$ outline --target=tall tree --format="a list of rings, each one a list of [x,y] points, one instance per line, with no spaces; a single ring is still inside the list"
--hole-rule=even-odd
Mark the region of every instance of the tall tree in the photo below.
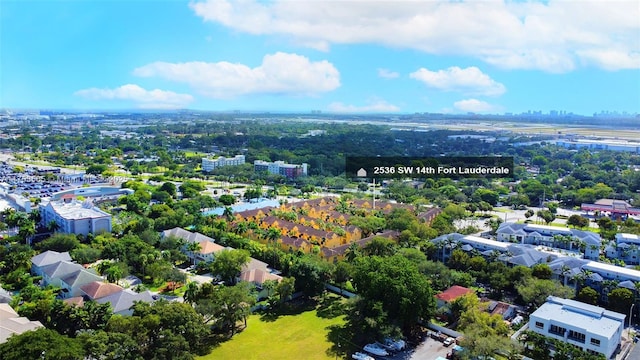
[[[243,266],[248,263],[250,259],[248,251],[235,249],[233,250],[223,250],[217,253],[215,258],[211,265],[211,272],[218,277],[228,285],[235,285],[237,281],[237,277],[239,276]]]
[[[407,329],[415,325],[419,319],[428,320],[433,314],[435,310],[435,301],[430,282],[419,270],[417,266],[400,254],[388,257],[362,257],[357,259],[354,266],[353,280],[354,286],[359,295],[368,301],[371,306],[379,303],[391,322],[403,329]]]
[[[0,358],[4,360],[16,360],[35,359],[58,360],[62,359],[71,360],[80,360],[84,359],[84,353],[81,344],[78,340],[61,335],[56,331],[44,328],[25,332],[19,335],[10,337],[6,342],[0,344]]]

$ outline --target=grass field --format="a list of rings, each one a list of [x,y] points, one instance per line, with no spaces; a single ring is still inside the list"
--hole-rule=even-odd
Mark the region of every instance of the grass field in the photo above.
[[[275,317],[256,314],[250,316],[245,330],[235,336],[230,340],[219,345],[208,355],[196,358],[202,360],[225,359],[251,360],[274,359],[286,360],[291,359],[320,360],[335,359],[335,354],[328,351],[331,347],[331,343],[327,340],[328,326],[344,323],[343,317],[319,317],[316,309],[292,315],[283,315]]]

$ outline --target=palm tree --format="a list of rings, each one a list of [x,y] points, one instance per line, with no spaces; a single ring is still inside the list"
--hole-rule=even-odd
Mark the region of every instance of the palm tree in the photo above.
[[[361,249],[359,245],[355,242],[352,242],[350,246],[345,250],[345,260],[350,263],[352,263],[357,257],[361,255]]]
[[[199,295],[200,290],[197,283],[195,282],[190,282],[187,286],[187,287],[183,296],[184,300],[185,303],[192,304],[196,301]]]
[[[144,279],[145,275],[146,265],[148,264],[149,260],[149,255],[144,253],[139,255],[139,260],[143,277]]]
[[[116,263],[106,270],[106,277],[108,282],[115,283],[117,284],[117,282],[123,275],[123,271],[120,266],[119,267]]]
[[[105,260],[103,261],[102,261],[96,265],[96,270],[100,275],[104,275],[106,273],[107,269],[113,266],[113,262]]]
[[[271,296],[271,292],[277,287],[278,283],[276,280],[265,280],[263,284],[262,283],[262,288],[266,290],[267,292],[267,298]]]
[[[234,230],[237,234],[242,235],[246,233],[249,228],[247,223],[245,221],[241,221],[237,223],[234,229]]]
[[[22,238],[24,238],[27,244],[30,244],[31,237],[36,234],[36,225],[34,221],[29,219],[22,222],[19,227],[18,235]]]
[[[267,232],[266,235],[267,240],[268,240],[273,243],[276,243],[277,239],[279,239],[282,235],[282,233],[280,229],[274,227],[270,227]]]
[[[49,221],[46,227],[50,232],[55,233],[60,227],[60,225],[54,220],[50,220],[52,221]]]
[[[193,241],[195,242],[192,242],[188,243],[186,247],[189,252],[191,252],[191,253],[193,260],[193,264],[195,267],[196,263],[196,254],[198,251],[199,253],[202,248],[200,244],[200,243]]]
[[[41,217],[40,210],[38,209],[34,209],[29,213],[28,218],[28,219],[33,221],[33,222],[37,224],[38,223],[41,221]]]
[[[568,279],[567,275],[571,270],[567,265],[563,265],[560,270],[561,270],[560,272],[563,277],[563,285],[566,286],[567,286],[567,279]]]
[[[227,220],[227,221],[231,221],[234,219],[233,212],[232,208],[228,206],[227,206],[224,208],[223,215]]]

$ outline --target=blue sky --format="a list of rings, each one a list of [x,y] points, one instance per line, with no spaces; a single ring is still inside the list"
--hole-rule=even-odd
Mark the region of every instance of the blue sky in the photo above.
[[[637,1],[451,1],[310,0],[288,1],[165,0],[61,1],[0,0],[0,108],[95,109],[182,109],[263,111],[385,113],[441,112],[448,113],[493,113],[562,110],[588,116],[601,110],[640,113],[640,8]]]

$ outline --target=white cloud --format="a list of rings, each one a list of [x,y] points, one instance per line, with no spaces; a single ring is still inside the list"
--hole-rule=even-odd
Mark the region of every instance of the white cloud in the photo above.
[[[398,78],[399,76],[399,74],[400,73],[389,70],[390,69],[379,68],[378,71],[378,76],[385,79],[391,79]]]
[[[328,106],[328,110],[332,112],[343,113],[365,113],[374,112],[381,113],[398,112],[400,109],[396,105],[390,104],[383,100],[379,99],[375,99],[370,101],[367,105],[362,106],[350,105],[344,104],[340,102],[336,102],[332,103]]]
[[[492,79],[481,71],[476,67],[461,68],[457,67],[449,67],[448,69],[436,71],[431,71],[425,68],[421,68],[410,74],[411,78],[421,81],[430,87],[445,91],[457,91],[469,94],[475,95],[498,96],[503,94],[506,90],[504,85]]]
[[[418,0],[414,1],[301,1],[279,0],[268,1],[244,0],[199,0],[190,3],[191,10],[206,21],[217,23],[237,31],[251,34],[283,36],[298,44],[326,51],[333,44],[375,43],[397,48],[413,49],[436,55],[461,55],[472,56],[500,67],[514,69],[536,69],[552,72],[568,72],[579,66],[589,65],[611,70],[631,68],[640,68],[637,58],[640,48],[638,39],[640,10],[636,0],[590,1],[478,1],[469,0],[451,1]],[[615,56],[594,56],[589,54],[606,54],[612,51],[620,54]]]
[[[465,112],[472,112],[476,113],[489,112],[493,112],[498,111],[498,107],[495,106],[483,101],[475,99],[464,99],[466,100],[461,100],[454,103],[455,109]]]
[[[114,89],[89,88],[80,90],[74,93],[74,95],[93,100],[122,100],[134,102],[139,108],[152,109],[171,109],[184,108],[195,99],[190,94],[183,94],[157,89],[151,90],[147,90],[135,84],[126,84]]]
[[[157,62],[145,65],[134,70],[134,75],[144,77],[160,77],[173,81],[186,83],[205,95],[215,98],[229,98],[242,95],[255,94],[313,95],[334,90],[340,86],[340,75],[337,69],[328,61],[320,61],[312,62],[307,57],[279,52],[271,55],[265,55],[260,66],[253,68],[243,64],[224,62],[211,63],[203,62],[170,63],[164,62]]]

